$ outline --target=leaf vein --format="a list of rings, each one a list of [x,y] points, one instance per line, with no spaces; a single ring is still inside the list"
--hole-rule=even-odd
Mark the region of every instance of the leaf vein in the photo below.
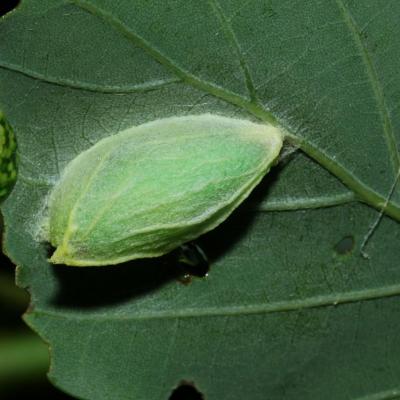
[[[311,209],[341,205],[356,201],[354,193],[349,191],[350,192],[341,193],[332,195],[328,195],[312,197],[304,197],[288,198],[281,200],[269,200],[256,206],[255,210],[260,212],[267,211],[285,211],[305,209]]]
[[[117,94],[134,93],[136,92],[141,93],[160,89],[164,87],[175,83],[179,83],[181,79],[175,78],[161,80],[157,80],[150,82],[128,86],[106,85],[100,85],[87,82],[76,81],[71,79],[62,79],[43,74],[14,64],[10,64],[0,60],[0,68],[6,70],[19,73],[30,78],[33,78],[40,81],[58,86],[67,87],[72,89],[76,89],[107,94]]]
[[[61,313],[52,311],[34,310],[33,313],[40,315],[46,315],[51,317],[77,320],[81,319],[86,320],[139,320],[189,318],[229,316],[239,316],[261,314],[269,314],[300,311],[301,310],[328,307],[335,307],[339,305],[387,298],[392,297],[400,296],[400,284],[395,284],[382,287],[357,290],[348,292],[327,294],[301,299],[261,304],[240,305],[216,307],[192,308],[168,310],[149,311],[134,315],[130,312],[128,316],[116,315],[111,316],[103,315],[95,315],[91,314],[73,315],[65,312]]]
[[[210,5],[221,25],[222,30],[227,38],[231,43],[233,47],[240,65],[243,72],[246,84],[250,97],[251,101],[255,103],[259,103],[255,86],[247,63],[235,33],[230,23],[218,1],[219,0],[209,0]]]
[[[366,44],[362,37],[362,32],[352,15],[348,7],[344,4],[343,0],[335,0],[343,16],[344,21],[348,28],[361,55],[376,101],[383,125],[383,130],[394,171],[397,172],[400,166],[400,155],[389,112],[382,86],[382,85],[379,79],[378,73]]]

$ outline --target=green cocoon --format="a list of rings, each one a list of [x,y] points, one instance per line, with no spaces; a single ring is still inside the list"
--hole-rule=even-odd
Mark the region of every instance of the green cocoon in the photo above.
[[[207,114],[197,116],[175,117],[161,119],[132,128],[100,141],[70,162],[49,197],[48,241],[56,248],[50,262],[75,266],[94,266],[115,264],[139,258],[160,256],[214,228],[225,220],[249,194],[267,172],[278,156],[282,146],[282,135],[278,128],[268,125],[255,124],[249,121]]]

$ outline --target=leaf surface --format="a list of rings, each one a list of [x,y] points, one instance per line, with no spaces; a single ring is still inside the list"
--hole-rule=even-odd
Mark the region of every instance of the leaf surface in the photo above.
[[[52,358],[51,379],[58,386],[82,399],[165,399],[181,381],[191,381],[209,399],[392,399],[400,396],[399,294],[400,290],[399,248],[400,192],[394,185],[399,165],[400,44],[399,3],[395,1],[251,1],[142,1],[24,0],[17,10],[0,20],[0,106],[16,131],[19,147],[19,178],[14,191],[2,206],[7,227],[5,249],[18,266],[18,283],[31,290],[33,309],[24,317],[51,345]],[[47,194],[69,161],[97,141],[133,125],[172,115],[200,114],[207,112],[281,124],[288,132],[292,145],[300,149],[285,158],[227,222],[197,241],[211,261],[209,276],[185,286],[178,281],[181,271],[170,258],[131,262],[119,267],[84,270],[48,265],[48,247],[39,241],[38,230]],[[384,216],[363,249],[369,257],[363,257],[360,250],[383,206]]]

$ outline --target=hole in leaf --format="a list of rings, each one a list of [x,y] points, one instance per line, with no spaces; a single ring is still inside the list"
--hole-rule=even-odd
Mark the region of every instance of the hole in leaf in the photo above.
[[[19,5],[20,1],[21,0],[8,0],[4,1],[0,1],[0,16],[2,16],[14,9]]]
[[[342,238],[335,246],[335,250],[338,254],[343,255],[350,253],[353,250],[355,242],[354,237],[349,235]]]
[[[169,398],[169,400],[204,400],[204,396],[196,389],[193,383],[189,382],[181,382],[181,384],[175,389],[174,390]]]

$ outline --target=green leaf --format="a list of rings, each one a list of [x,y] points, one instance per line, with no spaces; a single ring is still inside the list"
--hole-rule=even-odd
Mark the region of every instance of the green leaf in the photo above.
[[[400,399],[399,295],[400,291],[399,246],[400,192],[395,186],[399,162],[400,47],[399,2],[374,0],[317,2],[212,0],[198,1],[24,0],[17,10],[0,20],[0,108],[5,111],[18,136],[20,167],[16,188],[3,205],[6,227],[6,251],[18,266],[18,284],[31,289],[33,308],[24,318],[52,345],[51,380],[58,386],[82,399],[165,399],[181,381],[191,381],[209,399]],[[177,281],[182,271],[171,256],[149,261],[136,261],[114,268],[79,270],[47,264],[48,247],[38,240],[38,229],[47,195],[68,162],[97,141],[134,125],[168,116],[200,114],[209,112],[278,124],[288,132],[292,145],[301,149],[287,156],[228,221],[196,242],[210,259],[209,275],[186,286]]]

